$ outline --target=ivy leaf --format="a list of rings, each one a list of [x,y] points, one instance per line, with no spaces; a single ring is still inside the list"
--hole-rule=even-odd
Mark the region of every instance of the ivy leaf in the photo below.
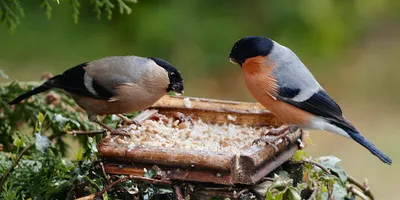
[[[346,188],[337,183],[336,182],[333,186],[332,199],[345,199],[346,195],[347,197],[347,192]],[[326,188],[326,191],[322,191],[323,193],[321,195],[321,199],[328,199],[328,193]]]
[[[301,197],[297,191],[294,187],[290,187],[286,192],[284,196],[285,196],[285,199],[290,200],[301,200]]]
[[[274,194],[270,191],[267,191],[266,200],[283,200],[283,196],[285,192],[286,191],[281,191]]]
[[[326,168],[329,169],[338,174],[340,181],[344,184],[347,180],[347,176],[343,169],[342,169],[336,165],[342,160],[334,156],[323,156],[318,159],[320,164]]]

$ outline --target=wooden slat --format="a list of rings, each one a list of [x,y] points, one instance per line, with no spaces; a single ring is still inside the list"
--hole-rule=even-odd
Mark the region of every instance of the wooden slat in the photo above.
[[[163,170],[170,172],[168,178],[173,180],[188,181],[209,182],[228,185],[240,183],[241,184],[253,184],[275,169],[292,156],[297,148],[296,140],[301,138],[301,130],[289,135],[290,140],[281,139],[276,143],[277,153],[271,145],[261,146],[254,144],[239,155],[229,154],[221,154],[214,152],[209,152],[190,150],[168,149],[144,147],[135,147],[130,149],[127,144],[120,144],[114,143],[112,137],[121,137],[117,136],[106,137],[97,145],[101,156],[106,159],[105,166],[106,173],[121,174],[143,175],[143,167],[151,168],[153,165],[157,165]],[[158,112],[172,118],[176,112],[180,112],[195,119],[201,118],[205,123],[231,123],[253,127],[264,126],[278,127],[282,125],[277,118],[258,103],[238,102],[188,97],[175,97],[165,96],[150,108],[160,111]],[[233,121],[228,119],[228,114],[237,119]],[[184,98],[189,98],[190,103],[185,105]]]

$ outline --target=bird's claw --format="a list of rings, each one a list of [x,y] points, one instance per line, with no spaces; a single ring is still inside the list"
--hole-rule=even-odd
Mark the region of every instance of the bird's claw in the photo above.
[[[290,134],[296,132],[298,129],[298,127],[292,126],[286,126],[286,125],[278,128],[269,130],[269,132],[262,137],[258,139],[254,140],[252,144],[255,145],[261,142],[263,142],[268,145],[272,147],[274,149],[274,153],[276,153],[280,150],[279,149],[275,143],[276,140],[282,139],[286,141],[288,145],[288,146],[293,142],[291,138],[292,137],[289,137]]]
[[[289,126],[285,125],[281,126],[277,128],[273,128],[269,130],[266,134],[266,135],[270,135],[277,136],[284,134],[288,129],[289,131]]]
[[[98,124],[103,128],[109,132],[113,132],[115,130],[113,129],[107,125],[97,119],[95,119],[94,122]]]
[[[274,153],[278,152],[279,150],[279,149],[275,144],[276,139],[274,138],[268,138],[268,136],[263,136],[265,137],[262,137],[253,141],[253,145],[256,145],[260,143],[261,142],[265,143],[265,144],[274,148]]]
[[[132,119],[132,120],[128,118],[121,114],[117,114],[118,117],[122,120],[123,124],[123,125],[127,125],[128,126],[133,124],[137,126],[140,126],[140,122],[136,121],[138,120]]]

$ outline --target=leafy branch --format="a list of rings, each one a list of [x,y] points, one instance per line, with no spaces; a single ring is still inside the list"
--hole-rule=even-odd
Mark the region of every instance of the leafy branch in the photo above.
[[[24,12],[19,2],[19,0],[0,0],[0,23],[6,23],[8,27],[12,30],[16,28],[20,23],[20,19],[24,16]]]
[[[21,20],[24,16],[24,8],[20,5],[19,0],[0,0],[0,23],[6,23],[8,28],[12,31],[19,25]],[[115,8],[115,4],[118,4],[120,14],[131,14],[132,10],[127,4],[130,3],[137,3],[137,0],[90,0],[90,5],[92,6],[97,18],[101,20],[102,13],[105,13],[107,19],[111,20]],[[46,17],[50,19],[52,15],[54,5],[65,5],[64,1],[68,1],[70,6],[72,10],[72,17],[75,23],[78,23],[80,12],[81,4],[82,0],[46,0],[42,0],[40,7],[44,9]]]

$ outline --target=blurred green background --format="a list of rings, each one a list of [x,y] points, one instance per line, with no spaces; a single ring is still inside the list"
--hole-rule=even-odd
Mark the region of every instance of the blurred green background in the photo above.
[[[144,0],[130,5],[133,12],[129,15],[120,15],[116,9],[111,21],[105,19],[97,20],[92,7],[85,1],[81,2],[79,23],[75,25],[72,19],[72,11],[67,1],[61,1],[60,5],[54,4],[52,18],[47,20],[43,10],[36,1],[24,1],[20,3],[25,8],[25,16],[21,21],[21,25],[11,35],[4,23],[0,27],[0,66],[12,80],[29,81],[39,80],[42,72],[60,73],[77,64],[106,56],[119,55],[128,55],[151,56],[164,58],[180,69],[185,79],[185,95],[234,100],[253,101],[244,84],[240,68],[228,63],[228,54],[234,42],[243,36],[252,35],[261,35],[269,37],[290,48],[301,58],[332,97],[342,106],[347,118],[355,124],[363,134],[393,159],[393,166],[385,165],[356,143],[336,135],[317,131],[310,132],[314,143],[306,150],[313,156],[334,155],[344,160],[340,165],[350,174],[361,180],[368,178],[370,186],[378,199],[396,199],[398,195],[398,180],[400,176],[400,152],[396,147],[400,141],[400,91],[396,86],[400,86],[400,68],[398,64],[400,60],[400,0],[319,0],[285,1],[280,0],[228,1],[202,0],[182,1]]]

